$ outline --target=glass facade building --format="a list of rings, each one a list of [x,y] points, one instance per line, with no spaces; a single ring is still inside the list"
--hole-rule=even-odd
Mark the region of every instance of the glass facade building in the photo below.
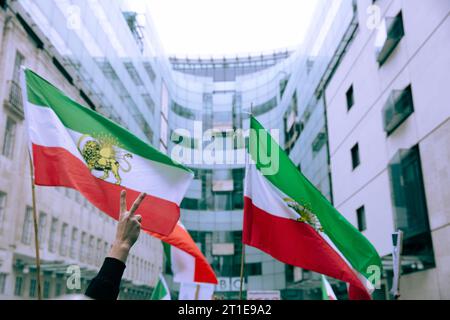
[[[213,267],[219,278],[216,295],[226,298],[238,298],[242,243],[244,163],[239,161],[245,153],[243,141],[235,137],[232,132],[248,129],[250,112],[268,129],[280,129],[277,137],[294,162],[328,199],[332,200],[327,137],[327,130],[323,89],[342,53],[357,27],[355,20],[357,13],[356,8],[351,1],[321,1],[317,9],[315,22],[310,28],[307,39],[297,50],[256,55],[203,59],[170,57],[171,72],[165,78],[170,94],[169,131],[171,135],[169,150],[184,150],[183,154],[187,154],[187,165],[195,172],[195,179],[182,204],[182,221]],[[246,247],[245,252],[245,287],[249,290],[280,290],[284,299],[304,299],[317,297],[320,283],[318,275],[285,265],[254,248]],[[227,149],[212,161],[198,161],[207,145],[201,135],[209,131],[217,148]]]

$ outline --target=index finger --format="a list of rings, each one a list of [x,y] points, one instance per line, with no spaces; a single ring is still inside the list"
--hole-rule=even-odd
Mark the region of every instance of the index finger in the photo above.
[[[145,197],[146,195],[146,193],[141,193],[137,199],[134,202],[129,212],[130,212],[130,215],[133,215],[134,213],[138,208]]]
[[[126,191],[124,190],[122,190],[120,194],[120,216],[122,216],[126,211]]]

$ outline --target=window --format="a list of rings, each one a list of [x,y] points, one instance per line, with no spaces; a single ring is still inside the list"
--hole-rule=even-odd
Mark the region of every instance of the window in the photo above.
[[[88,257],[87,259],[89,264],[94,264],[95,257],[94,252],[94,240],[95,242],[94,236],[90,236],[89,241],[89,242]]]
[[[315,61],[314,61],[312,57],[309,57],[306,61],[307,74],[309,75],[312,70],[314,66]]]
[[[175,102],[172,102],[171,106],[171,110],[176,114],[184,118],[193,120],[202,118],[200,113],[185,107]]]
[[[260,262],[258,263],[250,263],[246,264],[246,271],[247,275],[251,276],[262,275],[262,263]]]
[[[24,63],[25,59],[23,55],[19,52],[17,51],[16,53],[14,66],[13,75],[13,82],[18,83],[20,83],[20,78],[21,68]]]
[[[95,111],[96,110],[96,106],[95,105],[85,92],[82,90],[79,91],[80,95],[83,99],[88,105],[91,109]]]
[[[382,111],[383,115],[383,120],[384,130],[388,136],[394,132],[414,111],[414,106],[413,102],[412,89],[410,85],[403,90],[395,90],[390,94],[389,98],[384,107]]]
[[[109,245],[107,242],[104,242],[103,252],[102,259],[106,257],[108,253]]]
[[[239,209],[243,209],[244,205],[243,200],[244,199],[243,194],[243,181],[245,173],[243,169],[235,169],[232,171],[233,181],[233,190],[232,199],[233,197],[232,204],[232,209],[234,210]]]
[[[47,279],[45,282],[44,280],[43,287],[43,298],[48,299],[50,296],[50,283]]]
[[[398,45],[401,40],[405,35],[402,12],[400,12],[396,17],[386,18],[385,20],[379,29],[377,44],[377,61],[381,67],[388,59]]]
[[[148,62],[143,62],[144,68],[151,81],[154,82],[156,78],[156,75],[150,63]]]
[[[408,150],[400,150],[391,161],[389,167],[389,171],[391,182],[391,191],[394,213],[394,217],[396,229],[400,229],[404,232],[403,249],[403,255],[415,258],[416,263],[408,267],[402,268],[404,273],[431,268],[435,266],[434,254],[429,223],[425,192],[424,188],[420,157],[419,147],[416,146]]]
[[[99,265],[101,264],[102,252],[102,241],[99,237],[99,239],[97,239],[96,256],[96,264]]]
[[[72,259],[75,259],[76,255],[76,247],[78,239],[78,232],[77,228],[73,227],[72,230],[71,239],[70,252],[69,254]]]
[[[296,121],[297,117],[297,111],[298,107],[297,100],[297,93],[295,92],[292,97],[290,106],[286,112],[284,116],[284,121],[285,143],[285,149],[287,153],[290,153],[301,133],[301,128],[300,124]]]
[[[30,279],[29,292],[29,297],[36,297],[36,293],[37,281],[34,279]]]
[[[43,245],[43,244],[45,241],[45,231],[47,223],[47,214],[43,212],[41,212],[39,216],[38,234],[39,246],[41,249]]]
[[[5,217],[6,207],[6,200],[7,194],[4,192],[0,191],[0,233],[2,230]]]
[[[22,232],[22,236],[21,241],[22,243],[27,245],[31,243],[32,231],[32,208],[28,206],[27,206],[25,214]]]
[[[7,107],[14,113],[22,119],[23,117],[23,108],[22,93],[20,83],[21,66],[24,64],[24,56],[18,51],[16,54],[13,72],[12,79],[11,81],[8,81],[9,87],[9,96],[6,104],[4,105]]]
[[[280,81],[279,85],[280,93],[280,98],[284,97],[283,96],[289,81],[289,76],[281,80]]]
[[[366,207],[362,206],[356,210],[357,218],[358,230],[362,232],[363,231],[364,231],[367,229],[366,222],[365,208]]]
[[[353,107],[354,103],[354,91],[353,86],[352,84],[348,90],[347,89],[346,96],[347,106],[347,110],[349,110]]]
[[[360,165],[360,158],[359,149],[359,145],[358,143],[354,145],[351,150],[352,168],[355,169]]]
[[[6,157],[11,158],[13,157],[14,147],[16,132],[16,123],[12,118],[8,116],[6,122],[4,137],[3,141],[2,154]]]
[[[132,279],[136,278],[135,277],[135,258],[133,254],[130,259],[130,274]]]
[[[418,147],[408,150],[400,150],[391,162],[390,167],[390,172],[393,189],[393,197],[396,214],[396,226],[404,231],[406,237],[409,235],[413,236],[428,230],[428,216],[425,197],[418,151]]]
[[[62,289],[62,285],[61,281],[57,281],[55,285],[55,295],[56,297],[61,296],[63,292]]]
[[[62,225],[60,242],[60,246],[59,250],[61,255],[65,256],[67,253],[68,235],[68,225],[65,223]]]
[[[51,252],[55,252],[56,246],[56,236],[58,220],[59,219],[53,218],[52,219],[50,231],[49,242],[49,251]]]
[[[29,37],[34,43],[38,49],[42,49],[44,48],[44,44],[43,42],[37,35],[33,30],[33,28],[28,25],[28,24],[20,14],[16,14],[16,16],[19,22],[22,26]]]
[[[134,84],[137,86],[143,86],[144,84],[138,72],[134,66],[132,62],[125,62],[124,64],[125,68],[127,71]]]
[[[277,98],[276,96],[259,105],[253,106],[251,112],[255,117],[262,114],[266,113],[271,110],[277,106]]]
[[[22,276],[16,276],[15,283],[14,295],[16,296],[20,296],[22,295],[23,285],[23,280]]]
[[[79,257],[80,261],[85,262],[86,256],[87,238],[87,234],[84,232],[82,232],[81,239],[80,250]]]
[[[137,13],[135,12],[123,12],[123,15],[133,36],[140,51],[142,53],[144,49],[144,41],[143,26],[140,25],[138,21]]]
[[[6,281],[6,274],[2,273],[0,273],[0,294],[4,294],[5,293]]]
[[[61,255],[64,256],[67,254],[68,235],[68,225],[65,223],[64,223],[61,230],[61,235],[60,246],[59,250]]]
[[[54,57],[52,59],[53,63],[55,66],[69,83],[73,85],[73,79],[70,75],[69,73],[59,61]]]
[[[322,131],[319,132],[312,143],[312,150],[314,154],[318,153],[326,143],[326,134],[323,129]]]
[[[138,121],[139,125],[143,132],[145,136],[151,144],[152,142],[153,144],[153,138],[154,134],[153,131],[147,122],[142,118],[144,117],[139,116],[139,119],[140,117],[142,121]]]
[[[148,108],[152,115],[154,114],[155,104],[154,100],[152,98],[149,94],[141,94],[141,96]]]
[[[225,210],[232,210],[232,200],[231,196],[232,194],[228,192],[229,193],[215,193],[214,196],[214,210],[220,211]]]

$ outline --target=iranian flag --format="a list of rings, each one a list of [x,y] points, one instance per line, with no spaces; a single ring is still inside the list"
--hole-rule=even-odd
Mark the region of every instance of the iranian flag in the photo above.
[[[167,156],[135,136],[127,130],[96,112],[77,103],[44,79],[29,69],[25,69],[23,75],[25,118],[28,128],[34,172],[35,184],[43,186],[60,186],[76,189],[95,206],[115,219],[119,216],[119,201],[121,190],[126,189],[129,207],[141,192],[148,194],[136,212],[142,216],[142,229],[166,235],[170,234],[178,221],[180,213],[179,205],[193,177],[191,171],[172,160]]]
[[[166,282],[162,275],[160,274],[158,282],[153,291],[150,299],[153,300],[171,300],[170,292]]]
[[[178,222],[172,233],[167,236],[155,233],[151,233],[149,234],[163,241],[163,246],[167,264],[170,268],[173,274],[173,281],[180,283],[204,283],[217,284],[218,282],[215,273],[205,257],[197,246],[188,232],[182,224]]]
[[[252,117],[250,127],[249,151],[251,159],[247,164],[245,181],[243,239],[244,243],[262,250],[281,262],[320,273],[348,283],[350,299],[370,299],[373,286],[369,279],[373,275],[381,274],[381,259],[371,243],[333,207],[331,203],[305,178],[275,141],[256,119]]]

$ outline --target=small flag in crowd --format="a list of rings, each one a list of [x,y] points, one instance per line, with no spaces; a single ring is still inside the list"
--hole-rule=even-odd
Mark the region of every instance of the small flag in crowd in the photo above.
[[[151,300],[171,300],[170,292],[168,287],[162,274],[160,274],[159,279],[152,293]]]
[[[171,233],[179,218],[180,212],[179,205],[193,177],[192,171],[173,161],[169,157],[143,141],[124,128],[96,112],[77,103],[44,79],[29,69],[24,69],[23,85],[24,89],[25,113],[30,138],[35,184],[45,186],[61,186],[76,189],[97,208],[118,220],[120,194],[123,189],[127,190],[129,206],[142,191],[147,195],[137,211],[142,217],[142,229],[164,235]]]
[[[371,243],[333,207],[331,203],[302,175],[286,154],[255,118],[251,117],[250,128],[257,134],[250,134],[249,151],[253,164],[247,163],[244,193],[244,210],[243,243],[258,248],[284,263],[317,272],[349,283],[349,299],[370,299],[373,286],[369,279],[376,268],[381,275],[381,259]],[[273,161],[279,161],[274,167],[278,170],[266,174],[261,173],[266,166],[268,156],[274,157]]]
[[[337,300],[337,298],[333,290],[331,285],[328,281],[324,275],[322,275],[322,296],[323,300]]]
[[[183,225],[179,221],[171,234],[167,236],[163,236],[155,233],[149,233],[153,236],[163,241],[164,251],[166,258],[166,262],[172,271],[174,278],[173,277],[174,282],[183,283],[204,283],[217,284],[218,282],[215,274],[212,268]]]

